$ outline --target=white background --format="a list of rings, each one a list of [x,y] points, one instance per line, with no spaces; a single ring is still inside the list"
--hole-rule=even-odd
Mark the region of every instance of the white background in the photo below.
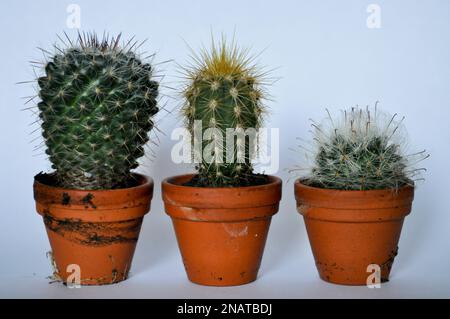
[[[1,40],[0,61],[0,143],[1,149],[0,212],[0,297],[36,297],[85,298],[104,297],[189,298],[267,297],[282,298],[322,297],[333,298],[450,297],[450,218],[448,189],[450,122],[450,1],[248,1],[238,0],[216,1],[112,1],[2,1],[0,5]],[[264,51],[259,60],[270,68],[279,67],[273,74],[281,79],[269,89],[274,99],[269,105],[272,112],[266,126],[280,128],[280,169],[277,175],[283,178],[283,196],[279,213],[273,220],[258,280],[246,286],[227,288],[202,287],[189,282],[186,277],[169,217],[165,215],[160,197],[160,182],[164,177],[192,171],[192,167],[171,163],[170,151],[175,142],[170,140],[171,129],[181,125],[176,113],[180,101],[175,91],[163,87],[161,92],[175,98],[166,100],[168,109],[175,110],[175,114],[159,113],[158,127],[167,135],[159,134],[159,146],[151,148],[157,155],[153,161],[144,161],[140,171],[153,177],[156,185],[151,213],[146,216],[136,252],[131,277],[127,281],[111,286],[68,289],[59,283],[49,284],[50,264],[46,257],[49,246],[42,219],[35,213],[32,191],[33,175],[50,167],[44,155],[31,150],[40,141],[30,142],[40,134],[29,135],[37,126],[28,126],[34,120],[30,112],[21,111],[24,97],[33,93],[32,86],[14,83],[34,78],[28,61],[42,58],[37,46],[48,48],[63,31],[74,34],[66,25],[66,8],[69,3],[80,4],[82,30],[114,33],[123,32],[125,37],[148,38],[145,49],[158,52],[156,61],[175,60],[159,67],[167,86],[180,88],[176,63],[186,64],[189,51],[185,41],[195,49],[209,42],[211,33],[232,35],[234,31],[240,44],[251,47],[255,53]],[[377,99],[387,112],[405,115],[413,149],[425,148],[432,154],[427,165],[426,181],[418,186],[412,214],[406,219],[390,282],[377,289],[331,285],[318,278],[302,219],[295,209],[292,180],[284,169],[291,168],[298,162],[298,154],[287,150],[297,144],[296,137],[309,138],[309,118],[322,119],[325,107],[333,110],[356,105],[374,104]],[[369,29],[366,24],[367,6],[375,2],[381,7],[381,29]]]

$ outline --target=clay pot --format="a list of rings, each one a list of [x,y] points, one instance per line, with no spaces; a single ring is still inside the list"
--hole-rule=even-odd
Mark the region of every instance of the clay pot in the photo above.
[[[85,190],[65,189],[52,186],[48,175],[40,174],[35,177],[34,186],[34,195],[37,211],[43,217],[52,250],[55,268],[55,277],[60,280],[71,283],[76,281],[74,272],[79,267],[81,285],[101,285],[115,283],[126,279],[129,271],[144,215],[149,211],[153,190],[153,183],[152,179],[139,174],[134,174],[138,182],[137,186],[123,189],[105,190]]]
[[[303,215],[310,243],[320,277],[325,281],[345,285],[363,285],[377,283],[375,277],[367,278],[376,271],[380,270],[380,282],[388,281],[391,268],[398,251],[398,244],[404,219],[410,212],[414,194],[414,188],[408,186],[397,190],[383,190],[351,191],[316,188],[304,185],[300,179],[295,182],[295,195],[297,202],[297,209]],[[372,264],[379,265],[368,267]]]
[[[245,284],[256,280],[272,216],[277,213],[281,194],[281,179],[271,176],[268,184],[257,186],[226,188],[213,188],[182,186],[194,176],[192,175],[183,175],[166,179],[162,183],[162,193],[166,212],[172,219],[183,261],[189,280],[198,284],[212,286],[231,286]]]

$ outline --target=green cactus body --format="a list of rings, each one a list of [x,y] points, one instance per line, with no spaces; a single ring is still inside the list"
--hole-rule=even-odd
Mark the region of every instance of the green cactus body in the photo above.
[[[396,115],[391,117],[379,112],[376,106],[373,112],[368,108],[364,110],[357,107],[342,112],[342,118],[333,119],[330,114],[327,120],[319,125],[314,124],[314,144],[316,150],[313,154],[314,162],[305,183],[312,186],[330,189],[352,190],[397,189],[406,185],[414,186],[414,181],[419,176],[422,169],[416,169],[413,165],[429,156],[424,151],[413,154],[405,154],[403,146],[404,142],[402,138],[402,121],[395,121]]]
[[[133,51],[119,48],[118,39],[98,41],[94,35],[90,35],[88,40],[80,38],[77,43],[64,50],[60,50],[45,65],[45,75],[38,79],[40,101],[38,105],[42,122],[42,132],[47,148],[46,153],[49,157],[55,172],[56,182],[62,187],[80,189],[112,189],[126,186],[130,181],[131,175],[130,170],[138,166],[137,159],[145,154],[143,147],[148,140],[148,133],[153,127],[152,117],[158,110],[156,98],[158,94],[158,83],[151,79],[153,70],[151,64],[143,63]]]
[[[357,190],[397,188],[412,183],[405,172],[407,165],[406,161],[402,156],[399,150],[399,145],[389,144],[389,140],[383,137],[375,136],[370,139],[366,142],[359,140],[346,139],[339,135],[332,138],[330,145],[321,146],[316,158],[316,165],[313,169],[313,175],[318,178],[314,181],[317,185],[325,188]]]
[[[237,52],[236,48],[226,46],[224,42],[220,48],[213,47],[212,52],[203,54],[203,59],[197,69],[189,72],[190,82],[184,92],[186,102],[183,112],[187,120],[187,126],[193,136],[196,136],[194,129],[196,121],[201,123],[202,151],[202,157],[201,162],[198,166],[198,185],[210,187],[244,186],[257,183],[258,175],[254,174],[251,162],[252,151],[256,145],[252,143],[251,137],[256,131],[261,125],[263,110],[261,89],[258,84],[258,77],[244,57]],[[233,136],[232,143],[227,144],[227,129],[236,129],[237,134]],[[215,141],[213,133],[210,139],[205,139],[207,130],[216,132],[221,138]],[[211,145],[212,160],[205,158],[205,150]]]

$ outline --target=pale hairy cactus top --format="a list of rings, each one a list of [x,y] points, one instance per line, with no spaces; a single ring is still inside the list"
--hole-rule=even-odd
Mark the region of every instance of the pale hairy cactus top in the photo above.
[[[48,57],[44,69],[45,74],[38,79],[40,101],[38,105],[43,135],[47,147],[46,152],[55,171],[54,176],[59,187],[81,189],[110,189],[124,187],[130,182],[131,175],[130,170],[138,166],[137,159],[144,155],[144,145],[148,140],[147,134],[153,127],[153,117],[158,111],[156,99],[158,95],[158,83],[152,79],[153,71],[152,65],[143,61],[133,50],[134,45],[130,43],[123,45],[119,44],[120,37],[99,39],[95,34],[79,34],[77,41],[68,41],[64,48],[56,47],[56,53]]]
[[[198,166],[198,176],[197,185],[212,187],[244,186],[262,183],[265,178],[261,175],[254,174],[251,162],[255,139],[249,138],[250,134],[244,136],[243,131],[247,133],[249,129],[257,130],[261,125],[264,112],[263,100],[262,77],[245,50],[239,50],[234,43],[228,44],[224,39],[218,44],[213,42],[210,50],[205,50],[198,56],[194,56],[194,65],[186,69],[188,83],[183,92],[186,101],[182,111],[186,120],[186,124],[194,139],[196,123],[201,123],[201,162]],[[232,142],[227,144],[227,129],[234,129],[237,133]],[[205,136],[211,138],[205,140]],[[209,156],[205,157],[206,152]]]
[[[415,180],[419,179],[422,168],[416,168],[415,164],[429,156],[424,151],[408,155],[405,150],[405,144],[402,120],[396,121],[397,115],[389,116],[379,111],[376,104],[374,109],[355,107],[342,111],[340,117],[333,117],[328,111],[328,117],[320,124],[313,123],[312,164],[309,175],[305,179],[305,183],[312,186],[330,189],[351,190],[396,189],[406,185],[414,186]]]

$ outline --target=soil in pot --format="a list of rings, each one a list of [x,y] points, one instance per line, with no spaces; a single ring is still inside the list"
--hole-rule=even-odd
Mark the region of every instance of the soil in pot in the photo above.
[[[368,278],[375,270],[379,269],[379,281],[384,282],[388,281],[394,259],[398,252],[398,244],[404,219],[410,212],[415,188],[408,186],[395,190],[381,190],[353,191],[325,189],[308,186],[298,180],[295,184],[295,193],[298,211],[303,215],[310,243],[320,277],[324,280],[329,282],[346,285],[364,285],[377,282],[373,275],[368,282]]]
[[[34,188],[34,195],[37,211],[43,218],[52,250],[52,256],[56,269],[55,276],[65,282],[74,282],[79,279],[81,285],[101,285],[114,283],[127,279],[144,215],[149,211],[151,198],[153,193],[153,181],[149,178],[138,174],[134,175],[137,181],[135,186],[127,188],[110,190],[82,190],[66,189],[52,186],[52,180],[49,175],[39,174],[35,177]],[[79,274],[73,273],[79,270]]]
[[[281,179],[269,175],[267,184],[255,186],[218,188],[196,187],[186,186],[186,182],[192,180],[193,175],[183,175],[167,179],[162,182],[162,191],[166,212],[172,219],[183,261],[188,277],[192,282],[203,285],[216,286],[231,286],[245,284],[256,280],[262,258],[272,216],[277,213],[279,202],[281,198]]]

